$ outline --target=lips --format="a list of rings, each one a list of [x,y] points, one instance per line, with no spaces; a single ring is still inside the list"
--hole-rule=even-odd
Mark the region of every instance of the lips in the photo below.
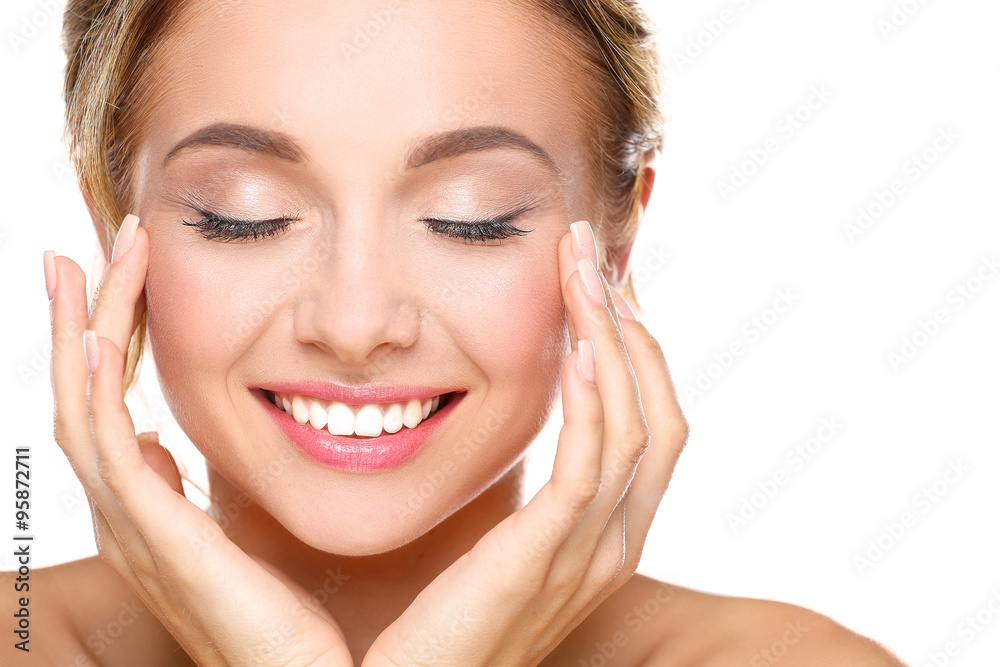
[[[311,422],[301,423],[272,401],[283,394],[270,391],[272,384],[267,389],[255,388],[251,391],[277,426],[299,450],[314,460],[329,466],[352,472],[374,472],[396,467],[417,454],[461,402],[466,392],[423,388],[419,389],[409,388],[378,389],[352,393],[353,397],[363,396],[367,400],[363,406],[356,401],[346,404],[353,410],[371,409],[375,406],[391,405],[406,400],[444,395],[436,412],[431,413],[414,427],[404,427],[392,434],[383,429],[379,436],[339,435],[331,433],[325,428],[315,428]],[[284,395],[310,396],[316,404],[336,402],[331,397],[349,398],[344,391],[324,391],[330,387],[296,385],[292,387],[285,385],[284,390],[294,389]],[[389,399],[389,401],[370,401],[374,398]],[[310,389],[307,395],[302,389]],[[317,396],[314,391],[326,396]]]
[[[421,400],[416,398],[388,403],[371,403],[363,405],[352,405],[338,401],[329,401],[309,395],[268,392],[269,399],[293,418],[300,425],[308,424],[317,429],[326,429],[330,434],[349,436],[353,435],[374,437],[386,433],[396,433],[404,427],[413,428],[446,403],[450,394],[445,394]]]

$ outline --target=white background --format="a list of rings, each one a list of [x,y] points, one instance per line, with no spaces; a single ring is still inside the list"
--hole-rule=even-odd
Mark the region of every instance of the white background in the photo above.
[[[693,433],[649,536],[640,571],[671,582],[718,593],[779,599],[816,609],[884,643],[917,666],[954,640],[958,652],[947,665],[995,665],[1000,654],[1000,616],[987,608],[1000,609],[1000,458],[996,425],[1000,280],[985,267],[1000,254],[996,201],[1000,58],[1000,4],[983,0],[919,3],[911,0],[648,2],[658,24],[669,92],[670,126],[651,205],[633,259],[645,321],[663,343]],[[2,17],[3,216],[0,220],[0,265],[5,293],[0,392],[7,474],[0,475],[0,498],[12,499],[13,447],[31,446],[35,567],[95,554],[89,514],[80,486],[51,436],[51,395],[48,377],[48,315],[41,256],[51,248],[90,269],[96,257],[96,242],[61,143],[61,54],[58,45],[60,3],[5,1]],[[203,473],[199,455],[165,415],[148,358],[141,394],[128,399],[140,428],[156,428],[196,479]],[[532,490],[547,478],[560,407],[532,453]],[[825,418],[842,426],[802,466],[787,457],[817,434]],[[747,500],[757,512],[735,530],[728,519]],[[870,225],[849,235],[861,206],[876,214]],[[915,519],[895,538],[887,527],[908,512]],[[724,199],[718,184],[733,183],[734,173],[750,174]],[[940,309],[943,321],[930,337],[919,332]],[[872,541],[883,545],[876,563],[862,565]],[[784,313],[770,311],[782,290],[792,298]],[[971,633],[965,619],[979,612],[986,625]],[[897,195],[886,208],[877,205],[898,178]],[[3,548],[0,567],[12,568],[11,549]],[[724,352],[741,342],[743,352],[727,360]],[[970,300],[957,296],[959,285],[976,292]],[[946,482],[950,465],[967,470]],[[903,358],[904,338],[919,345]],[[785,115],[800,116],[793,133]],[[915,499],[929,488],[935,502]],[[933,144],[942,130],[953,139]],[[751,336],[755,317],[766,323]],[[914,157],[934,162],[917,168]]]

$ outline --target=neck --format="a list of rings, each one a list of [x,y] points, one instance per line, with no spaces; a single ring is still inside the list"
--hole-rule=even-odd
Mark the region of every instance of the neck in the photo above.
[[[313,594],[314,598],[331,612],[346,636],[352,655],[363,656],[376,637],[403,612],[429,583],[456,560],[471,549],[479,539],[501,521],[521,507],[525,461],[522,457],[510,470],[479,496],[419,538],[394,550],[370,556],[344,556],[318,550],[300,541],[257,504],[252,503],[224,528],[227,536],[247,553],[268,561]],[[242,494],[209,464],[208,475],[214,508],[227,506]]]

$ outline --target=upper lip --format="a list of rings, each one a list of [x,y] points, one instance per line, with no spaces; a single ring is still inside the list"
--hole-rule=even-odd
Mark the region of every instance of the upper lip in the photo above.
[[[329,401],[335,401],[347,404],[362,404],[403,402],[413,399],[421,400],[461,390],[456,388],[409,385],[371,385],[364,387],[349,387],[326,381],[289,381],[285,382],[274,382],[262,385],[258,388],[285,395],[306,395]]]

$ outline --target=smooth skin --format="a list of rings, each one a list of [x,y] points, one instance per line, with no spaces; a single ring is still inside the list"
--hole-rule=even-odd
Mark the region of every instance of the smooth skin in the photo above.
[[[559,267],[572,329],[592,337],[596,351],[596,385],[577,366],[583,348],[576,341],[562,368],[564,417],[551,481],[522,509],[510,515],[428,586],[368,650],[360,665],[575,665],[615,646],[616,664],[711,665],[741,664],[775,646],[784,646],[784,665],[899,665],[886,652],[815,613],[780,603],[716,598],[633,575],[645,536],[688,433],[660,347],[641,322],[637,322],[618,292],[594,271],[600,290],[591,296],[581,275],[596,247],[585,232],[583,250],[575,247],[570,233],[559,242]],[[113,585],[94,596],[91,609],[74,608],[69,618],[79,620],[114,600],[112,569],[154,614],[137,614],[135,634],[151,631],[153,615],[198,665],[355,665],[346,640],[335,619],[289,577],[236,547],[208,515],[184,498],[178,471],[168,453],[149,437],[137,437],[122,396],[123,351],[142,311],[141,293],[147,264],[148,236],[140,226],[133,241],[119,239],[91,316],[87,317],[83,272],[70,258],[56,257],[52,321],[55,340],[72,331],[86,330],[83,345],[68,344],[53,349],[56,437],[91,497],[100,558],[53,568],[46,574],[66,592],[81,585],[84,573]],[[191,664],[159,634],[143,664]],[[94,648],[70,642],[71,623],[49,627],[64,645],[41,646],[50,656]],[[90,654],[101,665],[128,664],[137,657],[103,660]],[[636,612],[655,599],[656,618]],[[688,632],[709,620],[718,625],[692,635]],[[638,622],[651,626],[627,642]],[[212,533],[208,546],[189,538]]]
[[[636,569],[643,541],[688,433],[659,347],[643,326],[628,316],[628,342],[612,300],[622,299],[595,270],[596,242],[586,229],[582,248],[571,248],[571,233],[561,239],[559,253],[565,299],[575,332],[585,332],[596,351],[596,385],[580,373],[581,348],[576,342],[562,369],[564,418],[552,478],[527,505],[504,520],[429,585],[369,649],[361,665],[426,664],[444,665],[537,664]],[[56,293],[52,304],[54,336],[84,327],[84,347],[68,345],[53,352],[57,440],[88,489],[102,558],[123,578],[199,665],[243,664],[262,659],[273,665],[354,664],[341,630],[329,613],[309,600],[309,593],[237,548],[209,516],[184,498],[178,473],[168,465],[163,476],[145,459],[123,399],[124,349],[142,311],[140,297],[146,276],[148,235],[138,227],[134,239],[120,238],[88,325],[82,318],[86,295],[58,278],[82,272],[69,258],[56,258]],[[637,377],[630,354],[647,370]],[[189,537],[211,534],[207,547]]]
[[[135,164],[138,227],[131,245],[119,238],[91,315],[82,270],[67,257],[54,258],[53,352],[56,434],[91,498],[99,556],[33,572],[35,648],[25,664],[295,664],[596,665],[612,641],[617,665],[747,664],[778,643],[782,664],[893,664],[882,650],[818,615],[788,605],[706,596],[634,574],[644,539],[687,433],[663,357],[646,328],[612,307],[618,300],[602,275],[597,302],[584,292],[578,259],[597,256],[586,233],[582,250],[574,250],[570,222],[591,217],[590,186],[581,158],[591,142],[572,121],[578,69],[520,3],[406,2],[362,53],[346,58],[340,48],[384,3],[254,0],[208,4],[164,54],[159,104],[152,109]],[[296,455],[247,389],[256,382],[303,377],[458,385],[470,389],[434,442],[404,466],[374,475],[351,475]],[[143,311],[149,318],[149,346],[172,414],[205,456],[215,509],[238,508],[224,530],[183,496],[177,468],[151,434],[136,435],[120,397],[125,343]],[[565,174],[560,180],[521,150],[486,150],[403,169],[403,157],[412,140],[441,131],[481,125],[510,126],[543,147]],[[250,124],[294,136],[309,158],[298,164],[217,144],[183,151],[164,165],[170,147],[205,124],[222,121]],[[209,241],[179,222],[198,219],[192,199],[240,218],[265,219],[295,213],[300,219],[285,235],[245,245]],[[428,233],[420,216],[472,219],[505,213],[526,196],[536,208],[514,223],[532,234],[482,248]],[[524,453],[562,391],[564,421],[551,482],[525,505],[521,498]],[[496,413],[504,424],[466,461],[450,449]],[[414,489],[448,464],[448,481],[407,516],[398,513]],[[595,387],[577,373],[578,337],[595,342]],[[85,329],[95,330],[96,354],[96,375],[90,377],[82,339]],[[322,259],[313,274],[293,271],[309,257]],[[642,205],[650,198],[654,170],[646,168]],[[264,485],[254,481],[275,462],[282,463]],[[620,276],[628,255],[613,258]],[[659,612],[635,617],[636,606]]]

